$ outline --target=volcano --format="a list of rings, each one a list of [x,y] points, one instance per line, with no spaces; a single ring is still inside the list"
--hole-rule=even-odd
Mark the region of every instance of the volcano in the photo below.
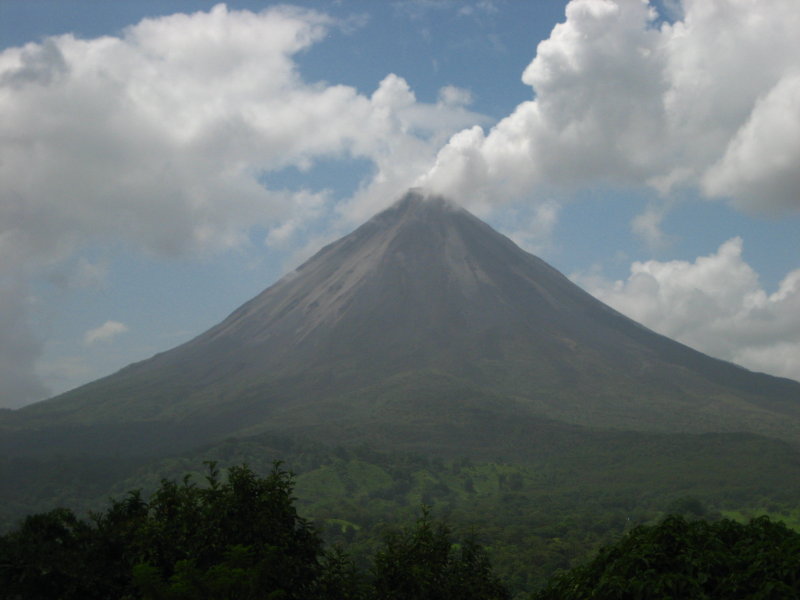
[[[377,442],[394,447],[456,448],[465,444],[498,448],[512,438],[518,445],[546,432],[591,429],[690,433],[746,431],[800,443],[800,383],[753,372],[703,354],[649,330],[601,303],[540,259],[528,253],[464,209],[445,199],[413,191],[348,235],[331,244],[209,330],[189,342],[62,395],[16,411],[5,428],[26,439],[84,440],[114,448],[148,445],[178,447],[264,432],[301,434],[339,443]]]

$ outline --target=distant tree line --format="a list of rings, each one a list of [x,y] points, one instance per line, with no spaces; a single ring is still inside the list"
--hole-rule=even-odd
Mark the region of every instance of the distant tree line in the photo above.
[[[368,564],[357,565],[340,546],[326,548],[318,531],[296,512],[293,495],[294,478],[277,463],[266,477],[259,477],[247,466],[231,467],[223,478],[214,463],[209,463],[205,486],[195,485],[187,475],[181,482],[163,480],[157,491],[145,500],[138,491],[111,503],[107,509],[82,520],[67,508],[28,516],[18,528],[0,537],[0,598],[19,600],[58,599],[191,600],[506,600],[511,595],[494,571],[482,546],[471,537],[455,544],[451,529],[424,509],[415,524],[386,533]],[[543,589],[530,593],[530,600],[610,598],[627,599],[800,598],[800,534],[764,517],[743,525],[723,518],[712,522],[672,515],[655,525],[636,527],[616,543],[603,547],[591,561],[554,576]]]

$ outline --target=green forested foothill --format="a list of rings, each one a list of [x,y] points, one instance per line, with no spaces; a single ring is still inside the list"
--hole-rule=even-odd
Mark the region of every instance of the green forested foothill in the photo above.
[[[153,600],[235,599],[372,600],[448,600],[630,598],[795,598],[800,596],[800,534],[763,516],[744,525],[728,519],[702,520],[714,516],[698,498],[676,498],[667,507],[687,516],[669,515],[655,525],[636,525],[610,543],[599,543],[611,531],[622,531],[628,522],[615,522],[614,514],[590,513],[602,505],[594,504],[581,513],[575,504],[558,509],[552,502],[539,513],[524,497],[525,477],[507,465],[441,464],[438,469],[421,459],[410,457],[393,475],[407,494],[418,488],[417,479],[446,495],[431,473],[469,474],[466,495],[485,493],[493,476],[507,491],[503,500],[527,519],[515,524],[491,516],[492,504],[474,503],[472,517],[452,509],[446,521],[432,515],[433,508],[404,507],[392,521],[406,523],[401,527],[363,521],[353,509],[354,519],[319,519],[319,528],[298,514],[294,477],[275,464],[263,478],[246,466],[231,467],[223,478],[212,461],[201,484],[186,475],[180,482],[164,479],[149,497],[134,491],[83,520],[64,507],[26,517],[20,526],[0,537],[0,598],[12,600],[109,598]],[[378,466],[356,458],[344,451],[329,465],[353,492],[368,486],[358,477],[386,482]],[[444,523],[453,519],[472,531],[460,534]],[[502,561],[506,570],[494,570],[494,557]]]
[[[724,515],[744,522],[762,513],[795,526],[800,524],[800,478],[796,451],[786,444],[746,434],[720,434],[697,436],[603,435],[584,443],[573,443],[535,460],[516,461],[427,455],[381,451],[365,446],[334,448],[300,438],[268,436],[228,440],[187,455],[164,458],[152,462],[118,461],[117,480],[112,485],[115,461],[107,458],[0,459],[0,479],[3,483],[3,532],[18,527],[25,513],[43,513],[58,505],[70,508],[79,516],[107,511],[109,495],[121,499],[131,489],[142,489],[142,499],[161,491],[163,478],[179,480],[187,473],[201,488],[207,484],[201,463],[213,459],[223,466],[249,464],[257,475],[269,476],[276,458],[285,458],[286,468],[296,473],[293,492],[297,514],[310,521],[327,547],[343,546],[359,570],[367,572],[390,530],[416,521],[421,505],[429,506],[431,518],[448,522],[456,539],[467,539],[472,532],[485,550],[497,574],[516,599],[542,587],[555,572],[579,565],[638,525],[655,523],[668,512],[699,518],[717,519]]]
[[[107,499],[116,484],[152,463],[152,459],[115,457],[111,456],[59,456],[37,457],[0,454],[0,533],[8,530],[27,514],[50,511],[53,507],[68,507],[79,512],[85,512],[90,509],[100,510],[106,505]],[[114,492],[123,493],[136,485]]]

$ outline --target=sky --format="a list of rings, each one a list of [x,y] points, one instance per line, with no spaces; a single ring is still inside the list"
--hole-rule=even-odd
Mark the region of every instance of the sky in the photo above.
[[[421,187],[457,201],[604,301],[647,326],[711,355],[763,372],[800,380],[800,14],[795,0],[462,0],[297,2],[233,1],[223,4],[200,1],[0,0],[0,407],[14,408],[55,395],[187,341],[222,319],[304,260],[399,198],[410,187]]]

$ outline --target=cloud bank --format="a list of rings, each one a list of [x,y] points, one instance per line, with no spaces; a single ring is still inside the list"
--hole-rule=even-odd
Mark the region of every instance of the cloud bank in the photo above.
[[[478,204],[530,197],[538,186],[558,185],[571,189],[599,183],[650,186],[666,195],[677,186],[693,187],[706,196],[727,198],[739,208],[770,213],[800,210],[800,169],[800,13],[794,0],[684,0],[682,20],[672,23],[660,22],[654,8],[641,0],[571,0],[566,9],[566,21],[556,26],[549,38],[538,45],[536,56],[521,77],[532,88],[536,98],[521,104],[486,134],[480,126],[462,130],[440,151],[434,166],[417,182]]]
[[[757,274],[742,258],[743,241],[735,237],[721,245],[716,253],[692,261],[650,261],[633,263],[628,279],[613,282],[597,277],[576,275],[574,279],[594,295],[621,312],[656,331],[710,355],[732,361],[751,369],[789,377],[800,381],[800,268],[786,275],[774,293],[767,293],[760,284]]]

